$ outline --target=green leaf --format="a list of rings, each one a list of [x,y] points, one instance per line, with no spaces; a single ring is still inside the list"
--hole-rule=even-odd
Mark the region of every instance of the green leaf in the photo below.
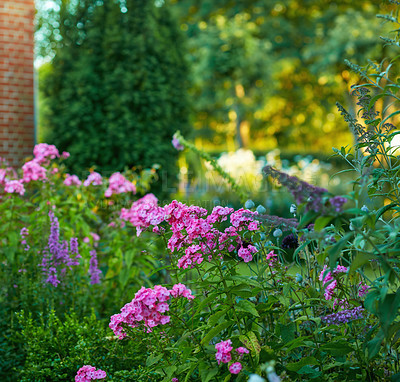
[[[261,347],[256,336],[254,332],[249,332],[245,335],[241,335],[240,334],[239,339],[245,347],[255,354],[259,354],[261,350]]]
[[[254,316],[259,317],[259,315],[253,303],[247,300],[242,300],[235,306],[235,310],[239,311],[243,311],[251,314]]]
[[[214,326],[228,311],[232,309],[230,306],[229,306],[224,309],[220,311],[217,312],[209,317],[208,321],[208,325],[210,326]]]
[[[146,367],[149,367],[153,365],[159,361],[160,361],[163,355],[162,354],[158,355],[155,355],[151,354],[146,360]]]
[[[336,341],[332,342],[329,342],[325,344],[320,347],[320,350],[324,351],[336,357],[339,356],[343,356],[353,351],[355,351],[354,350],[345,339]]]
[[[398,311],[400,306],[400,290],[398,290],[396,294],[392,293],[386,295],[383,300],[379,303],[378,308],[378,314],[380,318],[385,335],[387,336],[389,327],[397,316]]]
[[[353,232],[348,232],[336,243],[328,250],[328,253],[330,262],[329,264],[330,268],[334,269],[336,265],[336,262],[343,248],[347,245],[347,241],[353,236]]]
[[[382,329],[381,329],[375,337],[375,338],[368,342],[367,344],[368,354],[368,358],[371,359],[377,355],[380,349],[382,343],[384,339],[384,333]]]
[[[297,372],[303,367],[307,365],[318,365],[318,362],[316,358],[311,356],[309,356],[301,359],[300,361],[292,363],[288,363],[286,366],[286,368],[290,371]]]
[[[387,205],[382,207],[377,211],[375,221],[376,223],[378,220],[384,213],[392,208],[397,206],[397,203],[391,203]]]
[[[187,374],[186,373],[185,382],[188,382],[192,374],[197,367],[198,366],[198,362],[193,362]]]
[[[295,333],[296,325],[293,323],[286,324],[288,325],[279,324],[280,334],[281,337],[284,342],[287,343],[295,339]]]
[[[304,214],[301,219],[299,225],[298,229],[304,228],[305,227],[310,223],[320,214],[312,210],[310,210]]]
[[[327,226],[329,222],[334,218],[330,216],[321,216],[316,219],[314,227],[314,230],[318,232],[320,231]]]
[[[218,373],[219,369],[218,368],[214,368],[210,369],[210,365],[205,363],[201,363],[199,368],[200,372],[201,382],[208,382],[212,380]]]
[[[236,323],[233,321],[226,321],[211,329],[203,338],[201,342],[202,345],[207,344],[217,335],[230,326],[234,325]]]
[[[367,295],[364,301],[364,305],[366,309],[370,312],[374,314],[377,314],[378,307],[378,303],[380,296],[380,290],[376,289],[372,289]]]
[[[354,274],[356,270],[366,264],[371,260],[377,258],[374,255],[366,252],[358,252],[354,259],[352,260],[349,272],[349,274]]]

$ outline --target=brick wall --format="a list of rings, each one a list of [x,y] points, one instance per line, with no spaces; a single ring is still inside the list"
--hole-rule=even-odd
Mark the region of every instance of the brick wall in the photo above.
[[[23,158],[32,154],[34,142],[34,70],[33,66],[34,32],[34,0],[0,0],[0,156],[7,158],[12,165],[19,165]]]

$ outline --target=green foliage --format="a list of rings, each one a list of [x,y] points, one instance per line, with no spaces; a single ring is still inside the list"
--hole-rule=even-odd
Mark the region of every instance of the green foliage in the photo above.
[[[64,184],[66,174],[64,165],[56,160],[43,164],[47,178],[43,181],[32,181],[24,183],[25,195],[4,193],[0,205],[0,246],[1,250],[0,259],[0,315],[2,319],[0,326],[0,380],[9,381],[19,380],[19,373],[25,369],[26,348],[24,342],[15,334],[20,332],[22,323],[16,320],[15,313],[23,310],[29,313],[29,330],[53,317],[51,332],[53,337],[58,337],[53,332],[71,310],[77,317],[87,317],[94,308],[98,317],[107,318],[113,313],[115,301],[128,299],[131,295],[131,289],[157,280],[158,275],[149,277],[158,266],[159,245],[145,236],[138,238],[132,235],[132,230],[122,227],[119,215],[122,208],[129,208],[135,198],[132,192],[112,195],[106,199],[105,194],[109,181],[103,176],[102,185],[68,186]],[[42,264],[43,258],[48,250],[50,227],[49,211],[53,211],[59,222],[60,242],[68,241],[72,238],[78,238],[79,264],[65,268],[65,273],[58,274],[61,283],[56,286],[47,283]],[[139,172],[124,172],[126,178],[135,183],[138,194],[146,192],[155,178],[155,169],[150,169]],[[90,283],[91,253],[95,248],[100,272],[100,285]],[[22,177],[19,169],[17,173],[7,170],[7,177]],[[24,239],[19,232],[25,227],[29,232]],[[31,347],[35,345],[34,332],[25,336],[31,336]],[[37,368],[38,378],[42,368],[38,359]],[[42,370],[42,380],[46,381],[46,372]],[[57,373],[64,373],[61,366]],[[84,338],[84,327],[80,336]],[[57,346],[63,346],[61,341]]]
[[[75,158],[67,166],[76,173],[93,166],[104,172],[122,170],[126,167],[149,167],[156,163],[161,166],[161,176],[163,180],[156,188],[165,194],[171,191],[177,180],[176,160],[178,155],[171,145],[172,134],[177,128],[186,132],[188,121],[186,89],[187,85],[187,67],[184,57],[183,40],[166,7],[157,7],[151,2],[128,0],[122,9],[119,1],[98,2],[91,0],[81,0],[74,6],[63,1],[58,12],[50,21],[58,27],[57,47],[49,70],[40,85],[48,113],[44,116],[49,134],[45,140],[70,153]]]
[[[155,376],[139,366],[143,361],[145,355],[142,351],[140,341],[121,342],[110,336],[106,323],[97,319],[94,313],[86,316],[79,316],[75,313],[65,315],[62,321],[57,316],[53,310],[48,316],[42,316],[40,322],[35,322],[29,313],[24,312],[18,313],[18,321],[22,328],[20,333],[16,334],[26,353],[26,358],[23,370],[21,371],[19,381],[24,382],[32,381],[43,382],[70,381],[74,380],[77,370],[84,365],[95,365],[107,372],[107,380],[120,381],[137,381],[144,382],[157,380]]]
[[[377,36],[383,27],[375,14],[391,8],[370,0],[358,2],[349,0],[334,2],[315,0],[282,0],[278,2],[257,0],[252,1],[202,0],[194,3],[190,0],[167,0],[178,15],[183,27],[189,37],[189,58],[193,68],[193,85],[189,88],[196,100],[194,107],[194,124],[197,136],[203,137],[203,142],[232,150],[236,139],[237,145],[254,148],[274,148],[300,150],[312,150],[316,147],[325,152],[330,152],[332,147],[351,142],[351,137],[333,104],[338,100],[354,111],[355,106],[352,98],[347,95],[349,86],[355,78],[347,69],[343,59],[348,58],[361,65],[365,56],[380,60],[386,55],[395,56],[392,49],[382,47]]]

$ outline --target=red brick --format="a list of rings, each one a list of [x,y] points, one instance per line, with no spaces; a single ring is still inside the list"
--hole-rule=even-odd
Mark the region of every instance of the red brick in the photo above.
[[[17,165],[27,156],[32,153],[34,141],[34,82],[33,51],[34,11],[35,13],[34,0],[0,0],[0,155],[9,160],[10,164]]]

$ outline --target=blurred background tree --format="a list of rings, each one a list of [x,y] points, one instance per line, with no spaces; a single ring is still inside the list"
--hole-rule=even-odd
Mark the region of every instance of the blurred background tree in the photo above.
[[[224,0],[166,0],[181,22],[181,27],[189,37],[189,55],[193,71],[193,85],[190,90],[195,97],[194,112],[195,135],[202,138],[197,141],[210,150],[218,146],[222,150],[245,147],[262,152],[276,147],[297,152],[321,151],[330,154],[332,146],[351,144],[352,137],[346,125],[336,111],[335,102],[339,100],[347,104],[350,110],[354,110],[354,101],[348,96],[350,85],[357,81],[345,65],[344,59],[363,65],[366,57],[379,61],[390,52],[383,52],[377,36],[384,33],[381,20],[376,18],[376,14],[387,12],[386,6],[370,1],[283,0],[279,1],[247,0],[236,1]]]
[[[175,154],[170,144],[171,135],[177,129],[190,134],[198,146],[214,154],[246,147],[259,155],[276,148],[286,155],[299,154],[330,155],[333,146],[338,147],[352,143],[353,137],[334,105],[338,100],[355,115],[357,107],[349,94],[350,88],[359,78],[344,65],[345,58],[363,66],[368,58],[379,61],[392,55],[388,47],[382,47],[377,36],[387,34],[386,26],[375,14],[388,12],[388,5],[369,0],[344,0],[336,1],[314,0],[157,0],[144,2],[129,0],[54,0],[55,7],[49,7],[49,0],[38,0],[38,55],[52,61],[40,67],[41,107],[40,131],[48,131],[44,138],[80,155],[82,160],[73,165],[79,168],[96,163],[100,169],[116,170],[127,164],[148,166],[159,162],[171,179],[176,177]],[[203,171],[196,156],[188,155],[180,164],[188,181]]]
[[[189,115],[187,98],[188,76],[183,37],[166,6],[157,6],[151,1],[130,0],[120,1],[79,0],[75,1],[59,0],[49,8],[47,2],[43,3],[39,20],[40,53],[52,58],[50,63],[42,66],[40,72],[40,89],[44,100],[42,122],[46,127],[45,141],[56,145],[59,149],[69,151],[75,160],[69,166],[71,171],[78,172],[94,165],[102,172],[111,172],[134,166],[150,167],[154,164],[161,164],[164,192],[176,182],[177,167],[176,162],[178,154],[171,144],[172,135],[178,129],[187,133]]]

